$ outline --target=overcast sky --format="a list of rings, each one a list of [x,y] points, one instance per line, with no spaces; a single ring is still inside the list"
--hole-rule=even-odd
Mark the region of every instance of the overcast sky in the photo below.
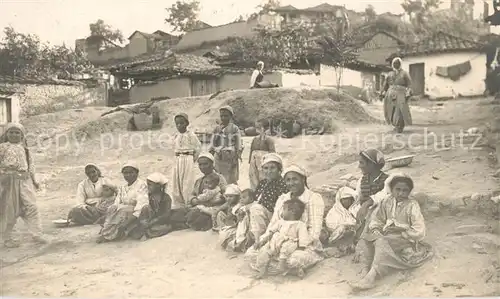
[[[44,41],[48,41],[53,44],[65,43],[73,48],[75,38],[87,37],[89,31],[88,24],[101,18],[110,25],[121,30],[127,38],[135,30],[150,32],[160,29],[166,31],[170,29],[164,22],[165,14],[165,8],[170,6],[176,0],[0,0],[0,29],[12,25],[16,31],[26,33],[35,33]],[[260,4],[262,0],[200,0],[202,8],[200,15],[201,20],[212,25],[219,25],[233,21],[240,15],[250,14],[255,11],[256,6]],[[311,7],[325,2],[337,5],[344,5],[348,8],[361,11],[369,4],[373,5],[378,13],[386,12],[401,13],[401,0],[350,0],[282,0],[282,5],[292,5],[298,8]],[[449,0],[444,5],[449,7]]]

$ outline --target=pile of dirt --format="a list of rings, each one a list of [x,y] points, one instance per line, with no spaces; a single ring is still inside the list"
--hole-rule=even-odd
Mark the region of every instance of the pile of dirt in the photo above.
[[[327,88],[276,88],[272,89],[238,90],[225,92],[218,95],[214,100],[225,102],[235,110],[235,123],[244,128],[253,126],[256,121],[270,122],[275,126],[281,123],[287,125],[294,122],[298,123],[303,130],[320,130],[324,133],[330,133],[343,124],[357,124],[378,123],[379,121],[369,115],[356,99],[344,93],[339,95],[335,89]]]
[[[169,99],[155,103],[154,106],[158,107],[163,124],[162,131],[171,131],[175,130],[173,119],[176,113],[183,112],[188,113],[190,117],[190,126],[193,131],[200,132],[212,131],[219,116],[219,108],[225,105],[231,105],[235,112],[235,123],[242,128],[253,127],[256,121],[271,121],[273,125],[280,124],[292,125],[296,121],[303,129],[321,131],[325,133],[330,133],[343,124],[362,124],[381,123],[377,119],[367,113],[359,101],[346,94],[338,95],[335,89],[316,88],[314,89],[302,87],[293,89],[289,88],[242,90],[228,91],[208,96]],[[63,126],[58,132],[69,132],[77,138],[95,138],[104,133],[127,130],[128,123],[132,114],[121,111],[100,117],[93,113],[88,119],[76,116],[68,117],[68,124]],[[30,128],[39,129],[38,124],[43,121],[37,118],[43,118],[48,125],[55,123],[61,124],[61,120],[66,118],[60,115],[68,112],[59,112],[46,116],[39,116],[27,119]],[[82,115],[86,117],[87,111],[83,110]]]
[[[83,123],[85,124],[90,122],[94,122],[99,120],[102,113],[110,109],[107,107],[86,107],[79,109],[72,109],[49,113],[32,116],[21,120],[21,122],[25,127],[28,133],[28,143],[31,144],[49,139],[61,134],[64,134],[72,131]]]

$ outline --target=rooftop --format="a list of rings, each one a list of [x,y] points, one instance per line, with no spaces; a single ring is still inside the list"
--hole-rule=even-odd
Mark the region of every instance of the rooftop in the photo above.
[[[145,73],[161,73],[182,74],[186,75],[193,74],[201,74],[199,75],[216,73],[219,67],[211,63],[209,59],[204,57],[187,54],[178,54],[170,53],[162,58],[163,59],[143,63],[130,67],[123,71],[124,72],[131,75],[139,75]]]
[[[397,53],[401,56],[414,56],[430,54],[446,53],[455,52],[474,51],[478,51],[483,48],[483,44],[478,43],[474,41],[460,37],[441,31],[440,31],[421,41],[414,44],[409,45],[405,47]]]

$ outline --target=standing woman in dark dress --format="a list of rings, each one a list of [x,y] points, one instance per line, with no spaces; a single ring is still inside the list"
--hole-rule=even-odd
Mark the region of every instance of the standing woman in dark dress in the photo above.
[[[264,67],[264,63],[265,62],[259,61],[255,70],[253,71],[250,82],[250,89],[255,88],[270,88],[279,87],[279,85],[278,84],[274,84],[268,81],[264,81],[264,76],[262,72],[262,71]]]

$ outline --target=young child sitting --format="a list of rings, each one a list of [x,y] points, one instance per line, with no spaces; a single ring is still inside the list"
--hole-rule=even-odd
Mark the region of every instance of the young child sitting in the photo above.
[[[102,183],[102,190],[101,197],[99,201],[96,206],[96,208],[100,215],[101,215],[99,219],[96,223],[101,224],[103,224],[105,220],[108,208],[114,204],[117,192],[117,188],[115,184],[113,184],[110,180],[105,178]]]
[[[214,231],[218,231],[222,228],[227,227],[233,227],[237,225],[237,219],[234,213],[236,210],[239,204],[241,192],[238,186],[234,184],[229,184],[226,188],[224,195],[225,203],[221,206],[214,208],[215,213],[214,211],[213,215],[215,220],[213,228]]]
[[[202,212],[211,216],[213,221],[213,228],[216,224],[215,219],[217,211],[218,211],[218,207],[212,206],[216,203],[221,200],[221,190],[219,186],[220,178],[217,174],[213,173],[205,177],[204,183],[203,190],[201,194],[196,198],[198,203],[199,203],[196,207]]]
[[[221,196],[221,190],[219,186],[220,178],[217,174],[213,173],[212,173],[205,178],[204,183],[203,190],[201,194],[197,196],[197,202],[202,203],[208,203],[208,207],[210,204],[219,200]]]
[[[326,231],[328,232],[327,240],[322,240],[326,248],[325,252],[328,256],[341,257],[354,252],[354,240],[356,228],[356,217],[348,210],[353,204],[356,191],[348,187],[342,187],[337,192],[334,205],[327,214],[325,218]]]
[[[261,278],[266,275],[271,259],[278,258],[279,262],[279,270],[282,274],[286,274],[287,270],[287,259],[298,249],[303,249],[311,243],[311,239],[308,232],[306,223],[300,221],[306,205],[301,201],[297,199],[291,199],[284,202],[283,207],[282,218],[271,225],[264,235],[262,235],[259,241],[255,244],[255,248],[259,250],[256,263],[256,270],[259,272],[256,278]],[[303,276],[303,270],[299,270],[299,277]]]
[[[246,189],[241,192],[240,199],[238,204],[234,207],[232,212],[236,216],[238,221],[234,240],[228,244],[228,249],[231,251],[242,251],[247,249],[255,241],[250,232],[250,220],[249,215],[251,206],[256,202],[256,198],[254,192],[250,189]]]

